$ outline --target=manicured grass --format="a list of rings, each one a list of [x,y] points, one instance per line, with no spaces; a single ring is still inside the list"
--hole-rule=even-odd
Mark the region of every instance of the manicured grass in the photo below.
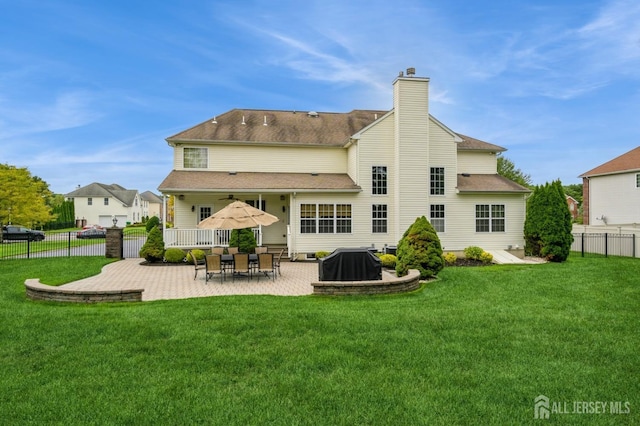
[[[53,284],[79,277],[76,271],[92,274],[108,261],[94,258],[0,261],[0,391],[2,424],[287,424],[367,425],[462,424],[533,424],[534,398],[543,393],[553,401],[630,401],[631,414],[551,414],[551,423],[633,424],[639,422],[640,320],[640,260],[619,258],[589,259],[573,257],[563,264],[444,269],[440,279],[409,295],[379,297],[277,297],[265,296],[219,297],[128,304],[78,305],[27,301],[24,296],[23,279],[36,277]]]

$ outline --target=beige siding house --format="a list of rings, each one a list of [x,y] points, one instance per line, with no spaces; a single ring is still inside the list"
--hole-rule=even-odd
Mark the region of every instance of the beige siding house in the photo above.
[[[583,179],[583,225],[601,226],[608,225],[636,225],[640,223],[640,146],[626,153],[619,156],[588,171],[579,176]]]
[[[89,225],[99,225],[105,227],[109,227],[113,226],[113,218],[117,219],[117,227],[123,227],[130,223],[138,222],[142,219],[143,211],[142,203],[140,195],[137,190],[128,190],[121,186],[116,184],[104,184],[95,182],[83,187],[79,187],[75,190],[64,195],[67,200],[73,200],[74,204],[76,219],[85,222]]]
[[[348,113],[308,112],[234,109],[166,139],[174,151],[174,168],[158,188],[163,194],[175,196],[175,228],[165,230],[165,244],[184,247],[225,243],[224,235],[216,231],[196,230],[197,223],[236,199],[247,201],[280,218],[278,223],[255,231],[261,244],[285,246],[292,257],[302,257],[320,250],[331,251],[339,247],[396,246],[404,231],[420,216],[426,216],[435,227],[446,251],[459,251],[471,245],[478,245],[488,250],[524,246],[523,229],[527,189],[498,175],[496,155],[505,148],[455,133],[429,114],[429,78],[400,75],[393,83],[393,107],[391,111],[355,110]]]

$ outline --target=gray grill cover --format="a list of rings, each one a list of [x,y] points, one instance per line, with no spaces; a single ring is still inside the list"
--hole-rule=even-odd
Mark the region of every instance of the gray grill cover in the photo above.
[[[372,253],[370,249],[366,248],[339,248],[329,255],[319,260],[319,281],[351,281],[382,280],[381,274],[382,268],[380,259]]]

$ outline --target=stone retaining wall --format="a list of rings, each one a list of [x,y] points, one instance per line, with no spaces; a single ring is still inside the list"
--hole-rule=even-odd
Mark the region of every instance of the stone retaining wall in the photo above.
[[[410,270],[407,276],[402,277],[398,277],[391,273],[383,271],[382,280],[354,281],[319,281],[310,283],[314,287],[313,294],[320,295],[363,295],[386,294],[399,293],[412,291],[418,289],[420,285],[419,277],[420,279],[419,271],[415,270]]]
[[[107,290],[73,290],[52,286],[45,285],[39,282],[39,279],[27,279],[25,283],[27,297],[33,300],[40,300],[64,302],[89,303],[108,302],[134,302],[141,301],[143,289]]]

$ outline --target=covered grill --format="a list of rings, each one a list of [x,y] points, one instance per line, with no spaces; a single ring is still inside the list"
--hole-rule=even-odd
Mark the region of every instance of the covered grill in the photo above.
[[[355,281],[378,280],[382,280],[382,266],[379,258],[373,254],[369,248],[339,248],[329,255],[319,260],[319,281]]]

